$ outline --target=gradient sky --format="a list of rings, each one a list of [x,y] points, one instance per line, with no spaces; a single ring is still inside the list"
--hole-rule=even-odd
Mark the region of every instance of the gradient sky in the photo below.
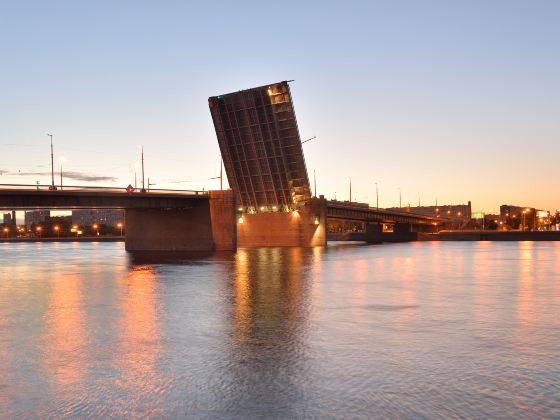
[[[139,144],[145,146],[147,175],[160,187],[192,189],[218,189],[219,181],[209,179],[219,174],[219,151],[208,107],[207,97],[293,78],[291,85],[302,140],[316,135],[318,139],[303,145],[311,180],[316,169],[319,195],[348,199],[348,177],[353,177],[353,199],[375,203],[375,182],[379,183],[380,207],[397,206],[400,187],[404,203],[417,204],[419,194],[423,204],[472,202],[475,210],[495,211],[502,202],[552,209],[560,207],[558,183],[560,172],[560,1],[408,1],[258,1],[202,2],[172,1],[3,1],[0,8],[0,183],[50,183],[49,139],[45,133],[54,134],[56,160],[63,155],[67,160],[64,166],[75,179],[65,181],[79,185],[102,176],[94,184],[125,186],[134,182],[132,167],[139,159]]]

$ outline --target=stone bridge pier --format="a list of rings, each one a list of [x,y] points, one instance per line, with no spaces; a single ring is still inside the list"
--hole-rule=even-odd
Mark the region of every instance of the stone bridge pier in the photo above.
[[[285,212],[265,212],[239,215],[237,227],[238,241],[238,247],[302,247],[327,246],[326,200],[321,198],[312,198],[304,205],[299,207],[297,211]]]
[[[158,209],[125,209],[126,234],[125,239],[126,250],[130,252],[202,252],[226,250],[232,251],[236,250],[236,217],[235,194],[230,190],[224,191],[210,191],[208,199],[195,201],[188,208]]]
[[[437,227],[432,225],[413,225],[409,223],[397,223],[393,225],[393,232],[384,232],[381,223],[376,222],[374,223],[366,223],[365,236],[366,242],[371,243],[394,242],[406,242],[418,240],[418,232],[432,233],[437,231]]]

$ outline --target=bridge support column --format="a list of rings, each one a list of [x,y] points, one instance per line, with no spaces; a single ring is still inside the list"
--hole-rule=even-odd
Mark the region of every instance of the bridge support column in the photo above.
[[[417,225],[415,231],[425,233],[437,233],[440,228],[441,230],[441,225],[438,229],[438,225],[427,224],[423,225]]]
[[[384,234],[384,241],[389,242],[404,242],[415,241],[418,239],[418,235],[416,231],[413,231],[413,226],[409,223],[396,223],[393,228],[393,232],[388,232]]]
[[[132,252],[205,252],[217,250],[236,250],[235,198],[232,191],[210,191],[208,200],[193,202],[192,207],[183,209],[125,209],[126,232],[125,243],[126,250]]]
[[[238,247],[290,247],[294,246],[301,247],[326,246],[327,239],[326,232],[326,200],[318,198],[312,198],[296,212],[271,212],[242,215],[242,223],[238,222],[237,227]]]
[[[381,223],[366,223],[365,234],[365,241],[368,243],[382,243],[383,239],[383,229]]]

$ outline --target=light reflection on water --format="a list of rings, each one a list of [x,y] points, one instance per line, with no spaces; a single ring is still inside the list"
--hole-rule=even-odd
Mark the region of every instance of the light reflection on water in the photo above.
[[[0,244],[0,417],[178,417],[421,417],[560,417],[560,244],[531,242],[509,243],[475,243],[418,243],[375,246],[337,245],[322,249],[258,249],[179,260],[130,258],[119,243]]]

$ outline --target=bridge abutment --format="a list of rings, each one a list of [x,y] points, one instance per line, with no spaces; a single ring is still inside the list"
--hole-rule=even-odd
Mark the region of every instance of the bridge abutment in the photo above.
[[[318,198],[312,198],[296,212],[272,212],[249,214],[242,214],[242,222],[238,219],[237,228],[238,247],[302,247],[325,246],[327,242],[326,229],[326,200]]]
[[[236,250],[235,198],[232,190],[227,191],[210,191],[208,200],[200,200],[192,203],[191,207],[179,209],[126,209],[125,214],[126,231],[125,242],[126,250],[130,252],[205,252],[217,250]]]

